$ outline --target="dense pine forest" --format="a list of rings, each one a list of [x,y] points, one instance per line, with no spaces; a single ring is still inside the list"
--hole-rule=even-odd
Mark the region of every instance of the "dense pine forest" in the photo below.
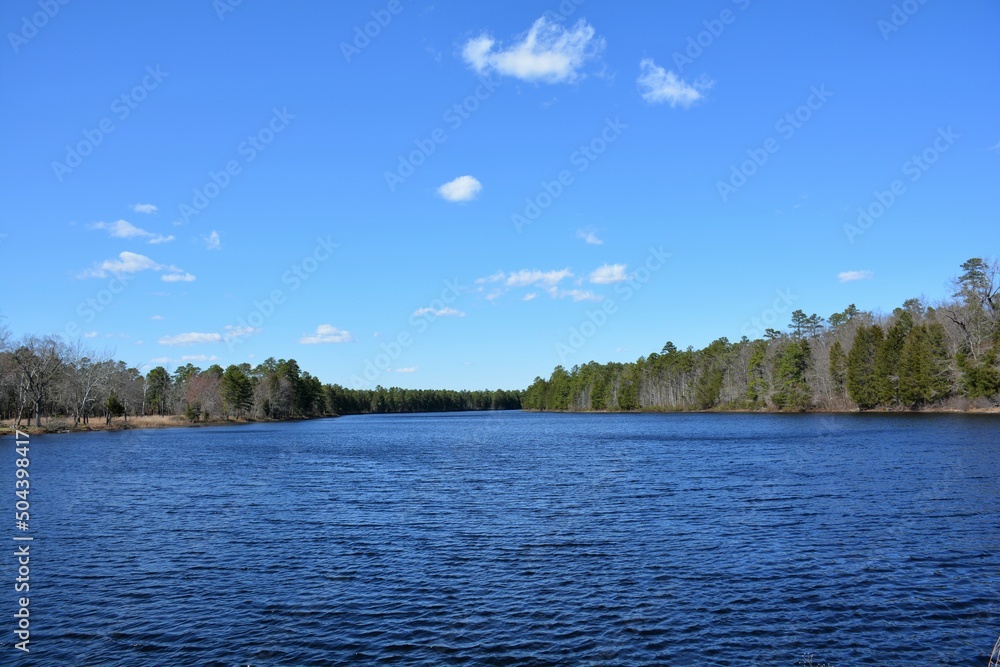
[[[5,331],[0,331],[0,419],[41,426],[43,418],[68,418],[73,426],[88,425],[92,419],[102,420],[106,426],[119,417],[124,423],[131,417],[155,415],[182,415],[192,422],[234,419],[250,420],[308,418],[345,414],[520,409],[520,391],[487,391],[417,390],[377,387],[373,390],[351,389],[324,383],[299,367],[296,361],[270,358],[253,368],[248,364],[200,368],[189,363],[169,372],[159,365],[145,374],[106,353],[95,353],[79,344],[69,345],[55,337],[28,336],[11,342]]]
[[[990,408],[1000,404],[1000,270],[996,262],[973,258],[961,265],[962,273],[954,279],[951,300],[932,306],[911,298],[887,315],[861,311],[853,305],[826,318],[796,310],[786,331],[767,329],[762,339],[732,342],[722,337],[702,349],[679,350],[669,341],[660,351],[630,363],[590,363],[567,370],[557,366],[547,381],[539,376],[523,395],[524,408],[540,410],[766,410],[789,411],[820,410],[893,410]]]

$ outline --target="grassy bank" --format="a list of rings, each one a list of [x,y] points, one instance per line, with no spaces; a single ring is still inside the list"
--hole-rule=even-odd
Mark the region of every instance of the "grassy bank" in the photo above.
[[[82,423],[75,425],[72,418],[55,417],[42,420],[42,426],[38,427],[22,422],[18,430],[29,435],[105,431],[116,431],[136,429],[154,429],[235,425],[266,422],[289,421],[300,421],[298,420],[253,420],[232,418],[207,420],[192,422],[182,415],[148,416],[130,417],[127,421],[120,418],[113,419],[109,425],[102,419],[93,419],[87,424]],[[0,421],[0,437],[13,433],[15,424],[12,420]]]

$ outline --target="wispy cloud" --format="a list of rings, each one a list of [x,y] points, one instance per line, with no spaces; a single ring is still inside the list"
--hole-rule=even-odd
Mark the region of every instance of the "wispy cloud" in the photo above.
[[[657,65],[650,57],[640,61],[640,72],[637,83],[641,95],[644,100],[651,103],[669,103],[671,107],[681,106],[686,108],[702,98],[704,91],[708,90],[715,82],[704,80],[690,84],[684,81],[672,71],[668,71]]]
[[[860,270],[858,271],[846,271],[838,274],[838,278],[841,283],[858,281],[863,280],[869,280],[874,278],[874,272],[866,270]]]
[[[557,299],[570,298],[575,302],[586,301],[602,301],[603,297],[589,290],[571,289],[563,289],[556,287],[552,287],[547,290],[550,296]]]
[[[506,277],[505,284],[509,287],[522,287],[534,285],[553,286],[565,279],[573,276],[572,272],[567,268],[560,270],[543,271],[537,270],[522,270],[512,273]]]
[[[461,317],[465,317],[467,313],[450,307],[445,307],[440,309],[436,309],[429,307],[424,307],[414,311],[413,315],[418,317],[430,314],[436,317],[444,317],[448,316]]]
[[[200,354],[198,355],[182,355],[181,360],[186,362],[197,361],[201,362],[212,361],[218,361],[219,357],[215,355],[208,355]]]
[[[464,175],[455,179],[440,186],[437,191],[440,196],[444,199],[451,202],[465,202],[475,200],[483,188],[482,184],[475,178],[469,175]]]
[[[395,369],[395,372],[400,373],[412,373],[417,372],[418,368],[414,366],[415,367],[409,367],[399,368]]]
[[[218,232],[213,230],[208,236],[203,237],[207,250],[217,250],[221,249],[221,240]]]
[[[182,281],[187,282],[194,281],[197,277],[176,266],[161,264],[144,255],[127,251],[118,254],[118,259],[105,260],[96,266],[81,272],[77,277],[82,279],[87,278],[104,278],[110,274],[119,275],[132,274],[147,270],[165,273],[160,278],[166,282],[173,282]]]
[[[150,204],[141,204],[137,203],[130,206],[134,212],[145,214],[152,214],[157,212],[158,210],[157,206]]]
[[[355,340],[349,331],[343,330],[328,324],[321,324],[317,328],[315,333],[303,336],[298,340],[302,344],[330,344],[349,343]]]
[[[88,226],[93,230],[106,230],[113,238],[123,238],[128,239],[139,238],[144,239],[150,244],[156,244],[165,243],[174,240],[174,236],[171,235],[167,236],[150,232],[137,227],[122,219],[114,222],[97,222]]]
[[[581,69],[587,61],[598,57],[605,47],[604,39],[596,36],[594,28],[582,19],[569,29],[543,16],[534,22],[530,29],[516,42],[504,49],[491,35],[485,33],[466,42],[463,51],[463,59],[478,73],[494,72],[526,81],[552,83],[572,82],[583,76]]]
[[[603,245],[604,241],[598,237],[595,230],[588,228],[586,229],[578,229],[576,233],[576,238],[581,239],[586,243],[592,245]]]
[[[626,264],[604,264],[589,275],[589,282],[596,284],[610,284],[620,282],[627,280],[626,269]]]
[[[182,346],[198,344],[214,343],[223,342],[224,338],[220,333],[210,333],[190,332],[180,334],[164,336],[158,340],[159,344],[169,346]]]

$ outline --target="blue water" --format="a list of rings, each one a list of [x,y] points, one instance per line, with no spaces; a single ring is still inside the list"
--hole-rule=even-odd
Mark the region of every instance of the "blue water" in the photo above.
[[[302,423],[44,436],[31,439],[31,654],[14,650],[14,558],[3,561],[0,664],[24,665],[802,665],[974,665],[984,667],[1000,628],[1000,449],[996,417],[953,415],[640,415],[482,413],[351,417]],[[14,441],[0,440],[0,499],[11,507],[0,537],[14,545]]]

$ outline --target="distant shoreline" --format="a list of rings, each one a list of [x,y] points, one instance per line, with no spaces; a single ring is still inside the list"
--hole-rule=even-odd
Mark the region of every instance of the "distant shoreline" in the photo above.
[[[43,435],[97,432],[112,432],[130,430],[154,430],[174,428],[188,428],[294,422],[336,418],[341,415],[328,415],[320,417],[280,419],[224,419],[193,422],[179,415],[133,417],[128,420],[114,419],[111,424],[105,424],[103,418],[92,419],[91,423],[74,425],[72,418],[54,418],[49,420],[40,427],[24,423],[16,429],[29,435]],[[2,421],[0,425],[0,437],[13,434],[15,427],[13,421]]]

